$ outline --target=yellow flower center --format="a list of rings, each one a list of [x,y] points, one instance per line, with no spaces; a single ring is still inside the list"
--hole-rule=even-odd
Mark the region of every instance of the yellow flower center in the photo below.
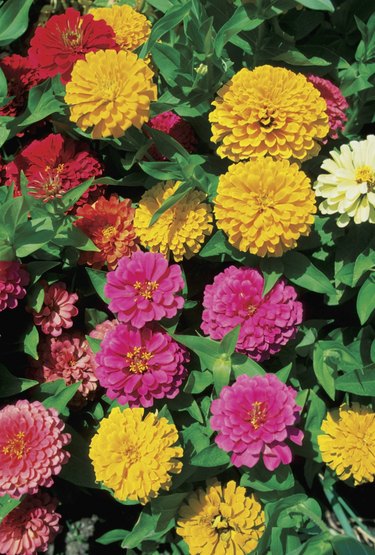
[[[230,524],[227,518],[224,517],[220,514],[214,518],[212,522],[212,526],[217,532],[221,541],[228,542],[230,538],[231,532],[233,529]]]
[[[11,456],[13,458],[21,459],[25,453],[26,453],[31,449],[26,447],[25,434],[24,432],[18,432],[13,438],[8,441],[6,445],[2,448],[2,452],[7,455]]]
[[[72,29],[68,26],[66,30],[62,34],[62,39],[65,46],[73,50],[79,49],[82,45],[83,32],[78,26]]]
[[[114,226],[110,225],[108,226],[106,226],[102,231],[103,238],[107,240],[111,239],[116,233],[116,229]]]
[[[129,371],[137,374],[146,372],[148,369],[148,361],[152,358],[152,354],[142,347],[133,347],[133,350],[128,352],[126,356],[129,362]]]
[[[260,426],[264,424],[267,419],[267,410],[268,408],[266,402],[255,401],[252,405],[250,410],[248,412],[248,419],[251,424],[256,431]]]
[[[255,305],[249,304],[247,308],[248,315],[250,316],[254,315],[257,310],[257,307]]]
[[[261,109],[260,108],[258,116],[259,118],[259,123],[261,127],[267,129],[271,129],[273,126],[275,122],[275,109],[270,107],[265,107]]]
[[[374,188],[375,186],[375,171],[370,166],[366,165],[357,168],[355,172],[355,178],[357,183],[360,184],[366,182],[370,188]]]
[[[152,293],[158,289],[159,285],[156,281],[143,281],[145,282],[136,281],[133,286],[134,288],[138,293],[140,295],[144,298],[150,300],[152,299]]]

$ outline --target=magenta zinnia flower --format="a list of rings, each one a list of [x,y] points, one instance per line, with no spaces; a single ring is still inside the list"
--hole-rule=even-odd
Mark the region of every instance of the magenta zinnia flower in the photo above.
[[[19,262],[15,261],[10,261],[4,262],[0,262],[0,312],[7,308],[12,309],[16,308],[19,300],[24,298],[26,294],[25,286],[29,283],[29,275]]]
[[[342,131],[344,129],[347,117],[344,111],[348,109],[349,105],[339,88],[329,80],[313,75],[308,75],[307,78],[319,91],[321,95],[327,103],[327,112],[329,119],[329,123],[330,129],[329,136],[334,139],[338,138],[338,130]]]
[[[63,465],[68,461],[70,454],[62,448],[70,442],[70,435],[62,432],[64,428],[64,422],[60,419],[56,410],[51,408],[46,408],[38,401],[30,402],[26,400],[21,400],[13,405],[8,405],[0,410],[0,495],[8,494],[12,497],[18,498],[25,493],[35,494],[41,486],[49,487],[53,485],[53,476],[59,474]]]
[[[117,314],[119,320],[130,324],[137,328],[141,328],[148,322],[174,317],[179,309],[184,305],[184,298],[176,294],[183,289],[184,284],[180,267],[176,264],[169,265],[163,254],[138,251],[133,254],[131,258],[123,257],[115,270],[107,274],[107,283],[105,287],[105,295],[111,299],[108,309]]]
[[[212,285],[207,285],[204,292],[202,330],[213,339],[220,340],[230,331],[240,324],[241,328],[236,350],[245,354],[256,361],[261,361],[280,351],[281,347],[294,337],[297,331],[297,327],[302,321],[302,304],[296,300],[296,292],[294,288],[286,285],[284,281],[279,281],[266,296],[262,296],[264,280],[260,272],[255,269],[230,266],[221,273],[216,276]]]
[[[301,446],[303,438],[303,432],[295,427],[302,409],[294,403],[297,391],[283,383],[273,374],[251,377],[241,374],[233,385],[223,387],[219,398],[213,401],[211,405],[212,416],[210,423],[212,429],[219,432],[215,440],[219,447],[228,452],[233,451],[231,462],[237,467],[245,466],[254,467],[262,456],[264,464],[268,470],[272,471],[282,464],[289,464],[292,459],[292,452],[285,441],[289,440]]]
[[[44,288],[44,301],[41,310],[37,313],[33,308],[32,312],[35,325],[40,326],[42,330],[46,335],[50,335],[54,337],[60,336],[63,328],[71,328],[73,324],[72,318],[78,314],[78,310],[74,303],[78,300],[78,295],[74,293],[69,293],[66,289],[66,284],[60,281],[49,286],[46,284]]]
[[[23,499],[20,505],[13,510],[4,518],[0,524],[0,553],[6,555],[33,555],[37,552],[47,552],[48,545],[52,543],[55,537],[61,529],[59,523],[61,516],[56,510],[58,504],[57,500],[52,498],[46,493],[40,493],[34,496],[28,496]]]
[[[188,152],[192,153],[196,151],[197,139],[193,129],[190,124],[178,115],[170,111],[168,111],[157,115],[151,119],[148,123],[150,127],[163,132],[169,135],[183,146]],[[153,145],[149,152],[154,159],[159,160],[167,160],[167,158],[159,152],[155,145]]]
[[[101,344],[101,350],[96,356],[97,364],[96,373],[102,386],[107,389],[107,394],[110,399],[117,399],[120,404],[129,403],[130,407],[149,407],[153,405],[154,399],[173,398],[178,394],[181,385],[187,373],[186,365],[189,360],[187,351],[172,339],[168,334],[161,330],[145,328],[138,330],[120,322],[113,330],[108,332]]]
[[[74,408],[80,408],[89,400],[93,399],[97,390],[98,384],[94,371],[96,365],[95,360],[95,356],[90,348],[88,343],[83,334],[76,332],[70,334],[64,333],[57,338],[51,337],[46,337],[39,344],[38,351],[39,359],[32,361],[33,370],[30,371],[30,376],[40,382],[50,382],[59,379],[63,379],[68,386],[79,381],[81,382],[78,391],[70,403]]]

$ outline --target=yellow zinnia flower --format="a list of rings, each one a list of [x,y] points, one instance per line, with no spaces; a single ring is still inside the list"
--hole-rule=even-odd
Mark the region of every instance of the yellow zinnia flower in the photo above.
[[[212,213],[211,206],[205,202],[206,197],[205,193],[194,190],[189,191],[185,196],[170,208],[164,212],[152,226],[148,227],[152,216],[157,210],[180,186],[181,182],[169,181],[165,183],[159,183],[144,193],[136,210],[134,225],[141,244],[152,252],[160,252],[168,258],[171,252],[176,263],[182,261],[183,257],[189,259],[201,249],[206,237],[212,233]]]
[[[115,40],[121,49],[132,51],[144,43],[149,37],[151,30],[151,24],[144,15],[138,12],[128,5],[125,4],[120,6],[116,5],[105,8],[93,8],[88,12],[92,14],[95,20],[103,20],[112,27],[115,33]]]
[[[315,87],[301,74],[297,74],[287,69],[265,65],[251,70],[244,68],[234,75],[231,80],[218,91],[218,96],[213,103],[215,110],[209,114],[209,120],[212,124],[213,142],[222,143],[217,153],[222,157],[227,157],[234,161],[268,155],[285,159],[293,158],[303,160],[316,154],[319,150],[318,139],[322,139],[329,133],[329,127],[326,102]]]
[[[265,519],[261,505],[257,502],[253,495],[247,496],[245,487],[237,486],[233,480],[224,486],[215,479],[206,490],[200,489],[190,495],[180,509],[176,531],[188,545],[190,555],[246,555],[255,549],[265,529],[264,523]]]
[[[152,498],[156,498],[160,490],[169,490],[171,483],[171,474],[178,474],[182,468],[182,463],[177,459],[183,456],[182,448],[174,445],[178,440],[178,433],[176,428],[173,424],[169,424],[166,418],[159,418],[155,413],[148,413],[143,420],[144,408],[126,408],[122,411],[118,408],[114,408],[108,417],[103,419],[96,434],[91,441],[89,456],[93,462],[96,480],[113,490],[116,497],[120,500],[134,500],[144,504]]]
[[[67,83],[65,100],[70,106],[70,119],[74,122],[85,132],[89,127],[93,128],[92,135],[94,139],[112,136],[117,138],[123,135],[127,129],[133,125],[139,129],[149,118],[150,102],[156,100],[157,92],[156,85],[152,82],[153,74],[147,63],[140,59],[133,52],[109,50],[101,50],[94,52],[89,52],[84,60],[80,60],[75,63],[71,76],[71,81]]]
[[[374,481],[375,473],[375,413],[366,407],[353,403],[352,408],[345,405],[328,413],[322,423],[321,430],[326,433],[317,437],[318,444],[320,449],[323,461],[335,472],[342,481],[352,477],[355,485]]]
[[[217,227],[226,233],[231,244],[241,251],[259,255],[281,256],[284,252],[295,247],[300,236],[309,234],[316,210],[314,193],[309,179],[303,171],[299,170],[297,164],[291,164],[285,160],[276,161],[268,157],[231,165],[227,173],[220,176],[214,210],[217,221]]]

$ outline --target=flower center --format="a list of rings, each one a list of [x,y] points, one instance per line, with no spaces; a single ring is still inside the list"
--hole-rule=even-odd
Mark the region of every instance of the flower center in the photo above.
[[[275,111],[274,109],[269,107],[265,107],[259,111],[258,118],[259,116],[259,125],[263,128],[267,129],[271,129],[273,127],[275,120]]]
[[[25,453],[26,453],[31,449],[26,447],[25,434],[24,432],[18,432],[13,438],[8,441],[6,445],[2,448],[2,452],[7,455],[13,458],[21,459]]]
[[[73,29],[68,26],[66,30],[62,34],[62,40],[65,46],[70,49],[75,50],[82,47],[82,42],[83,34],[82,30],[78,27],[73,28]]]
[[[257,310],[257,307],[255,305],[251,304],[249,304],[247,308],[247,311],[249,316],[253,316]]]
[[[107,240],[111,239],[116,233],[116,229],[114,226],[110,225],[108,226],[106,226],[102,231],[103,238],[104,238]]]
[[[248,419],[252,426],[256,430],[267,421],[267,410],[268,408],[266,402],[254,401],[248,413]]]
[[[370,166],[366,165],[357,168],[355,172],[355,178],[357,183],[360,184],[365,182],[368,184],[369,188],[374,189],[375,187],[375,171]]]
[[[212,520],[211,524],[213,528],[217,531],[220,540],[226,542],[230,539],[231,532],[233,529],[229,523],[228,519],[219,514]]]
[[[126,356],[129,362],[129,371],[137,374],[146,372],[148,369],[148,361],[152,358],[152,354],[142,347],[133,347],[133,350],[128,352]]]
[[[134,288],[138,293],[140,295],[144,298],[150,300],[152,300],[152,296],[154,291],[158,290],[159,284],[155,281],[143,281],[145,282],[136,281],[133,286]]]

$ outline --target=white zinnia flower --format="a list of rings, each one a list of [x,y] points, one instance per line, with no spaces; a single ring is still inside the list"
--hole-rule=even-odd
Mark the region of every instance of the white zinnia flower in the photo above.
[[[317,195],[326,198],[318,207],[323,214],[340,214],[336,224],[340,227],[344,227],[353,219],[356,224],[366,222],[375,223],[375,135],[369,135],[364,141],[352,141],[347,145],[341,146],[340,151],[330,151],[331,158],[324,161],[321,168],[329,173],[319,175],[314,187]]]

